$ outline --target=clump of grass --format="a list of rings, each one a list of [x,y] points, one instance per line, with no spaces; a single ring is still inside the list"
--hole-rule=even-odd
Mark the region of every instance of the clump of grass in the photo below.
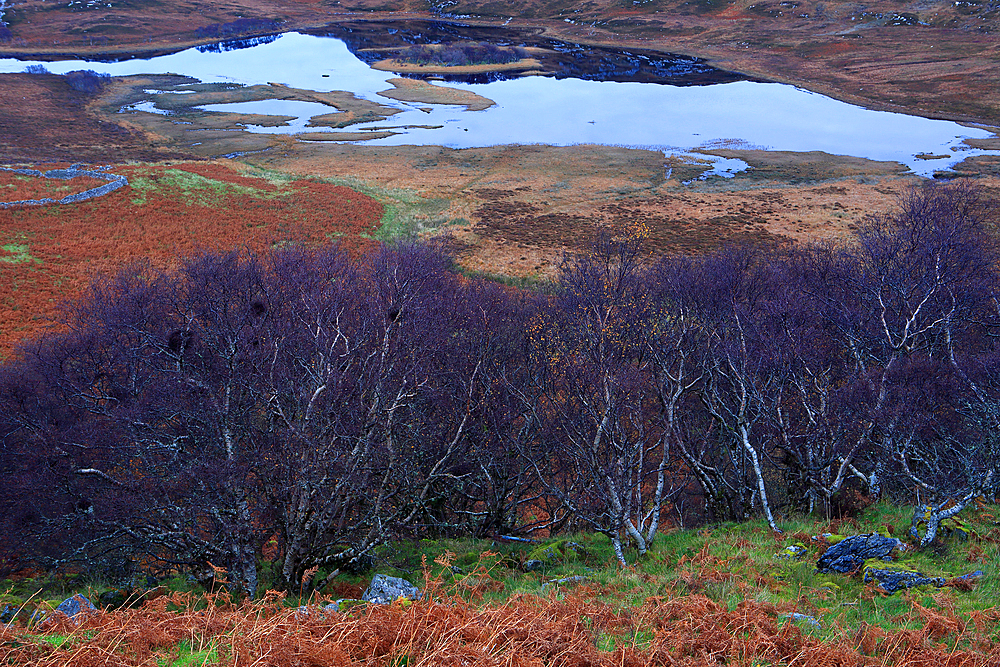
[[[29,246],[25,244],[18,244],[13,243],[0,246],[4,254],[0,254],[0,262],[10,264],[29,263],[42,264],[41,260],[34,257],[30,254]]]

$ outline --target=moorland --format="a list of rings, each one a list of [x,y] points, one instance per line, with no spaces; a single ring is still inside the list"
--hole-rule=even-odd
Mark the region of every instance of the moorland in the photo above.
[[[81,203],[0,208],[0,433],[3,449],[0,663],[16,665],[365,664],[990,666],[998,661],[997,528],[997,226],[1000,157],[978,154],[922,179],[899,163],[734,144],[705,146],[698,155],[607,145],[378,146],[362,143],[375,135],[253,134],[241,124],[281,124],[282,118],[197,111],[198,104],[273,99],[319,102],[332,110],[322,122],[351,128],[392,119],[392,103],[274,83],[240,88],[167,75],[65,76],[35,69],[0,75],[0,165],[51,171],[86,163],[127,179],[129,186]],[[458,0],[88,1],[1,2],[0,56],[36,61],[129,59],[259,40],[290,31],[342,37],[379,68],[433,80],[398,78],[386,100],[486,108],[493,102],[443,81],[450,75],[564,75],[568,44],[592,54],[585,69],[680,56],[695,76],[782,82],[873,109],[956,121],[994,134],[968,146],[1000,150],[1000,8],[994,0],[853,2],[720,0]],[[51,179],[0,171],[0,202],[62,197],[94,187],[95,178]],[[868,533],[895,543],[892,551],[842,572],[818,569],[818,559],[845,538]],[[356,602],[376,572],[402,576],[424,589],[423,598],[382,605]],[[82,619],[51,612],[74,592],[102,607]],[[711,175],[710,157],[738,158],[750,167],[728,178]],[[875,577],[882,566],[916,578],[900,593]],[[121,113],[152,95],[171,113]],[[457,65],[463,54],[495,60]]]

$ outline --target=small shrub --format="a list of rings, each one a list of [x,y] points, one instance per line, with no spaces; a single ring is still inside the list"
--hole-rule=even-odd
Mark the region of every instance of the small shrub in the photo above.
[[[104,87],[110,79],[110,75],[96,72],[92,70],[79,70],[70,72],[65,75],[68,84],[76,91],[93,94],[99,93]]]

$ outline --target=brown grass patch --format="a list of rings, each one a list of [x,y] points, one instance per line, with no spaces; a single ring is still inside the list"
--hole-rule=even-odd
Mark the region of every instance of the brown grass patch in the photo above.
[[[55,179],[18,174],[12,172],[0,171],[0,202],[10,202],[28,200],[36,200],[45,198],[60,199],[68,195],[81,192],[104,185],[108,182],[88,176],[78,176],[69,180]],[[32,168],[43,172],[54,167],[50,166],[33,166]]]
[[[476,604],[444,595],[432,585],[426,600],[410,604],[362,605],[342,613],[324,610],[320,603],[292,609],[283,605],[282,595],[271,592],[261,601],[238,604],[224,596],[209,596],[208,603],[184,593],[149,601],[140,609],[97,614],[78,626],[62,617],[43,623],[40,633],[69,635],[57,649],[34,632],[12,627],[0,627],[0,662],[49,666],[143,665],[170,664],[182,650],[204,650],[204,659],[218,665],[387,665],[563,666],[662,665],[674,667],[705,667],[779,664],[806,667],[864,667],[890,664],[911,667],[985,667],[998,663],[1000,648],[988,635],[976,635],[940,613],[922,630],[886,631],[869,625],[852,631],[836,631],[828,642],[805,634],[771,605],[746,601],[731,610],[699,594],[670,598],[651,597],[635,608],[596,601],[593,587],[580,587],[562,599],[517,595],[502,603]]]
[[[6,355],[18,341],[49,326],[63,300],[78,295],[95,274],[112,272],[133,260],[146,259],[162,269],[175,265],[179,258],[204,250],[244,246],[258,250],[282,242],[319,243],[338,238],[350,248],[361,249],[373,243],[368,237],[378,228],[383,211],[382,204],[349,188],[318,181],[300,180],[281,185],[245,175],[223,163],[183,163],[174,165],[124,167],[113,172],[124,174],[133,185],[116,191],[107,196],[75,204],[0,210],[0,246],[11,244],[27,248],[19,260],[0,263],[0,355]],[[183,173],[197,175],[194,187],[185,186]]]
[[[419,103],[457,105],[464,105],[468,111],[479,111],[494,106],[496,102],[470,91],[435,85],[422,80],[397,78],[387,80],[395,88],[379,92],[378,95],[391,99]]]

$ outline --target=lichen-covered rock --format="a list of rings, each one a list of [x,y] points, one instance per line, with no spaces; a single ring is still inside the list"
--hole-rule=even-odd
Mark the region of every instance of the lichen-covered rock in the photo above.
[[[786,560],[802,560],[807,554],[807,550],[804,545],[797,543],[792,545],[787,546],[775,555],[775,558]]]
[[[342,598],[330,603],[323,607],[324,612],[333,612],[342,613],[360,605],[366,604],[363,600],[347,598]]]
[[[541,592],[544,596],[550,587],[557,586],[564,586],[570,584],[579,584],[588,581],[587,577],[579,575],[572,576],[544,583],[541,587]]]
[[[880,559],[891,558],[891,553],[904,545],[897,538],[885,537],[876,533],[851,536],[831,546],[817,561],[816,568],[822,572],[833,572],[848,573],[857,570],[863,566],[867,560],[875,558]]]
[[[61,612],[71,619],[80,622],[89,615],[98,613],[97,608],[85,597],[79,594],[76,594],[71,597],[66,599],[56,607],[56,612]]]
[[[17,606],[8,604],[3,607],[2,611],[0,611],[0,623],[7,624],[13,622],[17,615],[19,610]]]
[[[942,577],[929,577],[918,571],[907,568],[899,567],[888,568],[879,566],[879,563],[865,566],[864,573],[864,582],[869,583],[875,583],[887,593],[892,594],[901,590],[921,586],[929,586],[940,587],[944,586],[946,580]]]
[[[362,596],[362,600],[377,604],[385,604],[390,603],[400,598],[411,600],[419,600],[422,596],[420,589],[403,579],[380,574],[376,574],[368,588]]]

